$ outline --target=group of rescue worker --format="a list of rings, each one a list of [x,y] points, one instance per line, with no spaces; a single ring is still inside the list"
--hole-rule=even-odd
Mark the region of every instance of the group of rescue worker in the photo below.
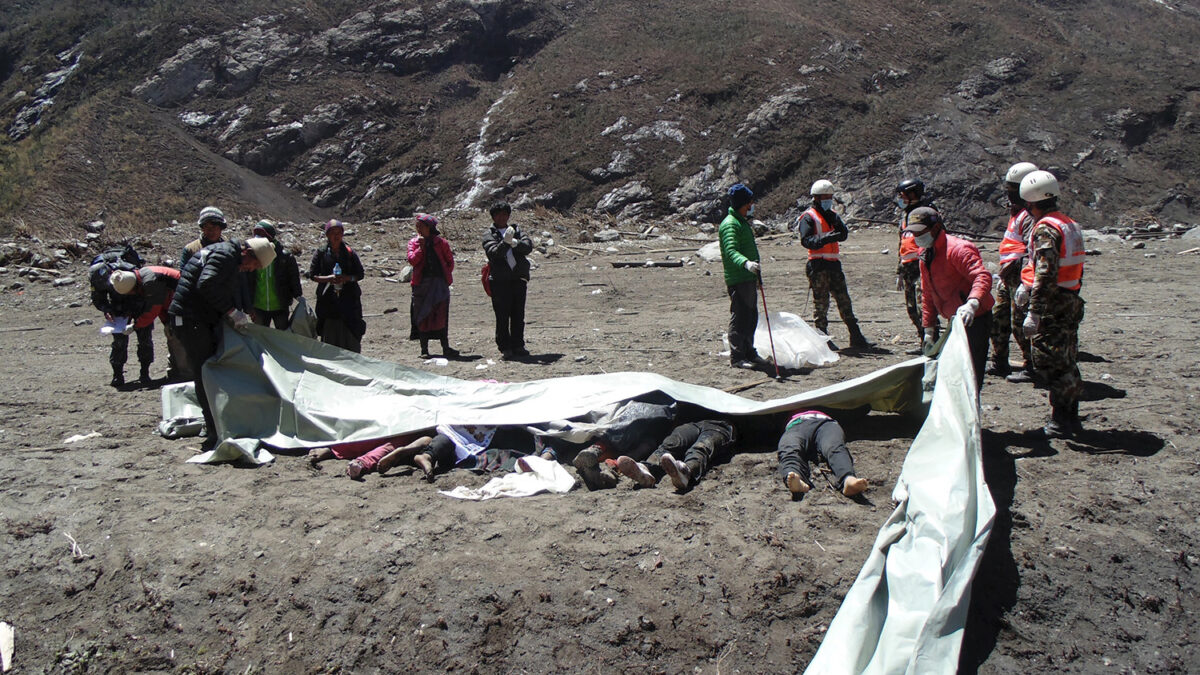
[[[1018,162],[1009,168],[1002,179],[1009,204],[1009,217],[999,249],[999,281],[993,297],[993,278],[975,244],[949,233],[923,182],[913,177],[900,181],[896,188],[899,219],[897,290],[903,291],[907,314],[915,327],[920,345],[908,352],[913,355],[935,353],[941,336],[940,320],[958,316],[965,328],[975,370],[977,393],[986,372],[1015,383],[1039,382],[1048,388],[1052,415],[1042,431],[1051,438],[1069,437],[1082,431],[1078,408],[1082,382],[1077,363],[1078,331],[1085,304],[1080,295],[1085,253],[1080,226],[1059,209],[1060,188],[1056,176],[1028,162]],[[740,182],[729,189],[729,211],[718,229],[731,310],[728,334],[732,367],[751,369],[771,366],[755,352],[753,341],[757,318],[757,294],[762,287],[761,265],[750,217],[754,210],[755,194]],[[807,271],[813,302],[813,326],[827,335],[830,294],[848,331],[851,349],[872,347],[859,328],[841,267],[839,243],[848,239],[848,228],[833,209],[834,185],[823,178],[810,186],[811,204],[797,220],[795,228],[808,254]],[[1023,360],[1015,372],[1009,362],[1009,335],[1016,341]],[[985,370],[990,342],[993,364]]]

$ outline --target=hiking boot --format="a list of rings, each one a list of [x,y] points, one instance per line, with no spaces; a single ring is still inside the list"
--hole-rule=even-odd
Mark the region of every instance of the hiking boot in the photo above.
[[[1036,381],[1031,372],[1027,369],[1023,369],[1013,372],[1004,378],[1011,383],[1032,383]]]
[[[866,349],[874,346],[862,333],[857,323],[847,324],[850,337],[849,347],[856,349]]]
[[[611,489],[617,485],[617,477],[607,470],[601,470],[599,459],[600,450],[593,446],[580,451],[575,458],[573,463],[580,477],[589,490]]]
[[[918,346],[903,352],[907,355],[914,356],[919,356],[924,354],[923,346]]]
[[[756,368],[756,364],[750,360],[744,359],[738,359],[740,360],[731,361],[731,367],[741,369],[752,370]]]
[[[674,487],[680,491],[685,491],[692,487],[692,483],[693,479],[691,467],[685,463],[678,460],[668,454],[663,454],[660,464],[670,479]]]
[[[994,362],[993,364],[986,369],[985,373],[989,375],[1000,377],[1006,377],[1012,373],[1011,369],[1007,363]]]
[[[149,372],[149,366],[142,366],[139,376],[138,384],[145,386],[149,385],[153,382]]]
[[[655,486],[657,481],[644,464],[635,460],[627,456],[620,456],[617,461],[617,469],[624,475],[636,483],[639,487],[646,488],[650,488]]]
[[[519,358],[525,358],[531,355],[529,351],[523,347],[521,348],[513,349],[511,352],[512,355]]]
[[[124,378],[123,373],[114,373],[112,378],[110,382],[110,386],[116,388],[124,386],[125,382]]]
[[[447,346],[443,348],[442,353],[443,357],[448,358],[456,358],[460,356],[460,351],[451,347]]]
[[[1044,435],[1048,438],[1070,438],[1073,434],[1069,418],[1067,411],[1052,407],[1052,414],[1050,420],[1043,429]]]
[[[836,352],[840,350],[838,346],[831,340],[831,339],[827,340],[827,345],[830,350]]]

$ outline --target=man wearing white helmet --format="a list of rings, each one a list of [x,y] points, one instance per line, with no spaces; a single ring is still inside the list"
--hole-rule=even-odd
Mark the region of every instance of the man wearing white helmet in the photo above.
[[[813,183],[810,189],[812,205],[800,216],[797,227],[802,245],[809,251],[806,269],[814,304],[814,326],[820,331],[827,334],[829,301],[831,293],[837,304],[839,313],[849,332],[851,348],[866,348],[871,346],[860,330],[852,307],[840,261],[839,243],[848,239],[848,229],[838,214],[832,210],[834,187],[830,180],[822,179]]]
[[[1082,382],[1077,363],[1078,328],[1084,314],[1084,302],[1080,295],[1085,253],[1081,229],[1077,223],[1058,210],[1059,186],[1056,177],[1046,171],[1034,171],[1023,177],[1020,186],[1020,197],[1027,202],[1029,212],[1035,221],[1030,241],[1029,258],[1021,272],[1022,286],[1029,292],[1029,309],[1023,324],[1024,333],[1031,338],[1031,352],[1034,369],[1047,380],[1052,414],[1043,432],[1049,437],[1068,437],[1082,430],[1078,410]]]
[[[1028,174],[1039,169],[1034,164],[1020,161],[1009,168],[1004,178],[1004,188],[1007,194],[1010,214],[1005,232],[999,247],[1000,265],[1000,282],[994,308],[991,340],[993,365],[987,372],[1001,377],[1008,376],[1009,382],[1030,382],[1032,366],[1029,341],[1024,335],[1022,326],[1025,316],[1024,307],[1015,307],[1013,302],[1016,289],[1020,287],[1020,273],[1027,259],[1027,246],[1033,222],[1019,193],[1020,181]],[[1009,355],[1009,339],[1010,333],[1018,344],[1023,358],[1021,370],[1010,374]]]

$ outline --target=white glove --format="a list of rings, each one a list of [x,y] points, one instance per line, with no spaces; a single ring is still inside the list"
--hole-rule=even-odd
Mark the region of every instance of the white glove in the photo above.
[[[515,240],[515,230],[512,226],[508,226],[504,232],[503,237],[503,242],[508,245],[512,246]]]
[[[934,329],[925,329],[923,337],[923,352],[925,356],[932,356],[935,350],[939,337]]]
[[[978,310],[980,304],[977,299],[971,298],[956,310],[956,314],[963,323],[965,328],[971,326]]]
[[[1025,284],[1020,284],[1014,293],[1013,298],[1014,304],[1019,307],[1024,307],[1028,305],[1030,298],[1030,290]]]
[[[747,271],[751,273],[756,275],[760,273],[761,269],[760,263],[752,260],[747,260],[744,266]]]
[[[252,324],[250,317],[241,310],[235,309],[226,314],[226,318],[233,329],[240,333],[245,333],[246,329]]]
[[[1039,333],[1041,320],[1038,314],[1030,312],[1023,323],[1023,332],[1027,337],[1031,337]]]
[[[127,322],[123,330],[123,334],[128,335],[132,334],[135,330],[135,319],[131,317],[132,318],[127,319]]]

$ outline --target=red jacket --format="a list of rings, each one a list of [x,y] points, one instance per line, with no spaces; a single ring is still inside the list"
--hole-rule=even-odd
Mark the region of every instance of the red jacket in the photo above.
[[[418,285],[422,279],[425,260],[425,250],[421,243],[421,237],[413,237],[408,243],[407,260],[413,268],[411,283],[412,287]],[[452,273],[454,266],[454,258],[448,241],[440,236],[436,236],[433,243],[434,249],[441,263],[447,285],[453,285]]]
[[[933,248],[932,262],[928,263],[929,251],[923,249],[920,260],[920,273],[922,285],[922,322],[925,327],[937,326],[937,316],[949,319],[961,305],[971,298],[979,300],[978,316],[991,311],[995,301],[991,293],[992,275],[984,266],[978,248],[972,242],[942,233],[937,234]]]

